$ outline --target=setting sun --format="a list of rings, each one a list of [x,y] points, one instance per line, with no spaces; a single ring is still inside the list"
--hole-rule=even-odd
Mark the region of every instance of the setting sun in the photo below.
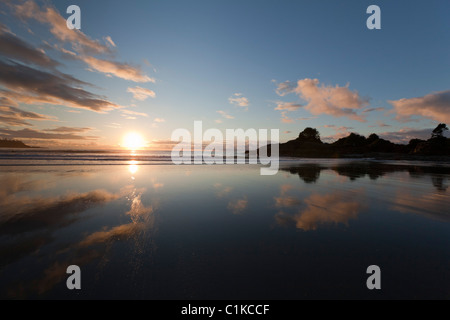
[[[134,132],[130,132],[125,135],[123,139],[123,144],[122,146],[128,149],[133,150],[139,149],[145,147],[145,141],[143,137],[138,133]]]

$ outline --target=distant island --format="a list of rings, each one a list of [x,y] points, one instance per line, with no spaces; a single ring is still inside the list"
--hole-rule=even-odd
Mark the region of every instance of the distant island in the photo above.
[[[414,139],[410,140],[408,144],[396,144],[381,138],[377,134],[372,134],[367,138],[359,134],[353,133],[332,143],[325,143],[321,141],[319,130],[312,128],[307,128],[299,134],[298,138],[279,145],[279,155],[285,157],[314,158],[361,158],[394,159],[416,159],[421,160],[430,158],[438,160],[441,158],[450,159],[450,140],[444,136],[444,132],[449,128],[444,124],[440,124],[431,132],[431,136],[429,140]],[[258,149],[258,153],[264,151],[270,154],[272,145]]]
[[[21,141],[17,140],[1,139],[0,140],[0,148],[34,148],[25,144]]]

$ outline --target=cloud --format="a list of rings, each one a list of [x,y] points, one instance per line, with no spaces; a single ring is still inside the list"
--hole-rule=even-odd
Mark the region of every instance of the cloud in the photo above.
[[[155,118],[154,121],[158,123],[164,123],[166,120],[162,118]]]
[[[226,112],[220,110],[216,112],[220,114],[225,118],[228,119],[233,119],[236,117],[227,114]]]
[[[386,124],[380,121],[378,121],[377,120],[376,125],[372,125],[368,127],[381,127],[379,128],[387,127],[391,127],[391,125]]]
[[[346,117],[350,119],[365,122],[365,120],[362,116],[358,115],[356,111],[368,106],[369,103],[367,98],[361,98],[356,91],[351,91],[348,87],[348,85],[344,87],[319,85],[319,79],[308,79],[298,80],[296,85],[291,84],[289,81],[278,84],[276,91],[280,96],[283,96],[290,93],[294,93],[307,102],[307,105],[303,107],[314,115],[321,115],[323,114],[330,115],[334,117]]]
[[[121,112],[128,115],[134,115],[139,116],[148,117],[148,114],[144,113],[142,113],[138,112],[125,109],[121,109],[120,112]]]
[[[295,111],[304,106],[300,105],[302,104],[297,104],[293,102],[277,102],[277,106],[275,109],[275,110],[286,111]]]
[[[103,45],[98,41],[91,39],[79,30],[71,30],[67,28],[66,19],[60,15],[58,11],[51,7],[47,7],[42,10],[36,2],[31,0],[29,0],[21,4],[15,5],[14,9],[17,16],[22,19],[33,19],[39,22],[50,26],[50,32],[59,40],[66,43],[70,43],[75,50],[79,52],[95,54],[109,53],[111,51],[107,46]]]
[[[110,36],[106,36],[105,39],[111,46],[116,47],[116,45]]]
[[[240,107],[244,107],[246,111],[247,109],[248,111],[249,102],[248,98],[244,97],[243,97],[241,93],[234,93],[233,96],[228,99],[231,105],[232,104]]]
[[[127,92],[132,93],[134,98],[137,100],[141,101],[145,101],[148,97],[155,98],[156,95],[154,91],[147,89],[139,87],[134,87],[136,88],[129,88],[128,87]]]
[[[381,107],[377,107],[379,108],[369,108],[364,110],[363,113],[366,113],[378,111],[384,111],[385,109]]]
[[[60,64],[46,55],[45,52],[35,48],[29,44],[17,37],[11,33],[9,33],[7,28],[0,23],[0,54],[11,59],[22,61],[27,63],[31,63],[35,65],[47,67],[55,67]]]
[[[279,96],[283,96],[289,93],[292,93],[295,89],[295,85],[294,85],[289,81],[284,81],[286,82],[279,83],[277,86],[276,92]],[[274,80],[273,82],[275,82]]]
[[[0,97],[0,123],[2,123],[13,126],[33,126],[28,122],[24,120],[45,121],[56,121],[56,118],[51,117],[32,112],[22,110],[14,106],[16,103],[12,100],[6,97]]]
[[[93,69],[99,72],[115,76],[119,78],[135,82],[141,83],[152,82],[156,81],[152,78],[151,78],[146,75],[139,69],[128,64],[108,60],[100,59],[90,56],[82,56],[80,59],[90,66]]]
[[[335,130],[335,134],[330,136],[324,137],[323,136],[322,140],[328,142],[332,142],[348,136],[350,134],[350,130],[352,130],[355,128],[351,127],[341,126],[338,127],[334,125],[324,125],[325,128],[330,128]]]
[[[22,138],[23,139],[42,139],[46,140],[50,139],[69,140],[95,140],[99,138],[94,136],[82,136],[78,135],[73,132],[67,133],[48,133],[43,131],[33,130],[28,128],[19,130],[12,130],[8,129],[0,128],[0,135],[6,136],[18,139]]]
[[[420,116],[440,122],[450,122],[450,90],[444,91],[429,94],[422,97],[411,98],[407,99],[394,100],[388,101],[394,108],[393,112],[397,113],[397,120],[402,121],[412,121],[411,116]]]
[[[69,107],[86,109],[97,112],[104,112],[121,106],[112,103],[99,96],[84,90],[79,87],[87,84],[68,75],[58,72],[48,72],[36,69],[10,61],[7,63],[0,59],[0,84],[1,84],[12,91],[0,90],[4,97],[17,102],[28,104],[45,104],[64,105]]]
[[[92,128],[86,128],[68,127],[60,127],[52,129],[48,129],[42,130],[46,132],[67,133],[84,133],[92,130]]]
[[[384,132],[377,134],[382,138],[390,141],[394,143],[400,143],[407,144],[412,139],[419,139],[426,140],[431,138],[431,134],[434,128],[424,129],[418,129],[410,128],[406,127],[398,131]]]
[[[287,114],[288,112],[287,111],[283,111],[282,113],[281,111],[281,117],[282,115],[281,121],[284,123],[294,123],[295,121],[294,119],[290,118],[289,117]]]
[[[67,28],[66,21],[55,8],[47,7],[42,9],[37,5],[35,1],[29,0],[21,4],[14,6],[16,15],[23,20],[28,19],[33,19],[39,22],[50,26],[50,32],[60,41],[64,43],[70,43],[74,51],[80,54],[77,58],[85,62],[93,70],[104,73],[108,76],[115,76],[119,78],[136,82],[154,82],[155,80],[147,76],[138,68],[125,63],[96,58],[91,54],[104,54],[111,53],[110,48],[106,45],[101,44],[99,41],[91,39],[79,30],[71,30]],[[65,52],[67,56],[72,58],[76,57],[74,52],[61,48],[60,51]],[[104,40],[113,47],[117,47],[109,35]]]

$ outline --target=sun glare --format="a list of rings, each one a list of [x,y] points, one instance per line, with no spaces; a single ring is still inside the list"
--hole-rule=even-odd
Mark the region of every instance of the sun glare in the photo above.
[[[136,150],[145,147],[145,141],[143,137],[138,133],[134,132],[130,132],[125,135],[123,139],[123,147],[124,147],[131,150]]]

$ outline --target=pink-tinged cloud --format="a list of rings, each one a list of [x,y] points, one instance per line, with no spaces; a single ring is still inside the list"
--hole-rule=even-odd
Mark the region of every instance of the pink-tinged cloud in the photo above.
[[[25,2],[14,6],[15,12],[18,17],[22,19],[33,19],[43,24],[49,25],[51,33],[59,40],[63,42],[70,43],[75,50],[79,52],[98,54],[111,52],[107,46],[103,45],[98,41],[91,39],[82,32],[78,30],[70,30],[67,26],[66,19],[60,15],[60,13],[55,9],[51,7],[43,8],[42,11],[40,7],[35,1],[29,0]]]
[[[132,93],[135,100],[144,101],[148,98],[151,97],[151,98],[155,98],[156,96],[155,92],[149,89],[142,88],[138,86],[137,87],[131,88],[131,87],[127,89],[127,92]]]
[[[108,43],[113,47],[116,47],[116,44],[115,43],[110,36],[106,36],[105,39],[107,42]]]
[[[148,117],[148,114],[144,113],[142,113],[138,112],[125,109],[121,109],[120,112],[122,112],[124,114],[134,116],[139,116]]]
[[[122,63],[108,60],[100,59],[90,56],[84,56],[80,59],[90,66],[94,70],[108,75],[112,75],[122,79],[140,83],[155,82],[154,78],[151,78],[146,75],[138,68],[125,63]]]
[[[221,110],[217,111],[217,113],[221,114],[224,118],[229,119],[234,119],[234,116],[232,116]]]
[[[290,111],[292,112],[297,110],[302,107],[304,107],[300,104],[299,104],[292,102],[277,102],[277,106],[275,109],[275,110],[284,111]]]
[[[346,85],[345,87],[320,85],[319,80],[317,79],[305,79],[301,80],[298,80],[296,86],[289,82],[279,83],[276,92],[281,96],[291,93],[294,93],[307,102],[307,105],[303,108],[314,115],[320,115],[324,114],[333,116],[334,117],[346,117],[350,119],[365,122],[364,117],[358,114],[357,111],[366,107],[369,105],[368,99],[360,97],[356,91],[351,91]]]
[[[281,111],[281,116],[282,116],[281,120],[282,122],[288,124],[293,123],[296,121],[288,116],[288,112],[287,111],[283,111],[282,113]]]
[[[241,93],[234,93],[233,96],[228,99],[231,105],[232,104],[241,107],[245,108],[247,110],[249,105],[249,101],[248,98],[244,97],[243,97]]]
[[[354,129],[353,127],[339,126],[340,127],[333,125],[324,125],[325,128],[330,128],[335,130],[335,134],[330,136],[324,137],[322,137],[322,140],[326,142],[333,142],[345,137],[347,137],[351,132],[349,131]]]
[[[411,121],[411,116],[419,116],[438,121],[439,122],[443,122],[450,123],[450,90],[444,91],[429,94],[422,97],[411,98],[407,99],[393,100],[388,102],[394,107],[394,111],[397,115],[397,120],[402,121]]]

